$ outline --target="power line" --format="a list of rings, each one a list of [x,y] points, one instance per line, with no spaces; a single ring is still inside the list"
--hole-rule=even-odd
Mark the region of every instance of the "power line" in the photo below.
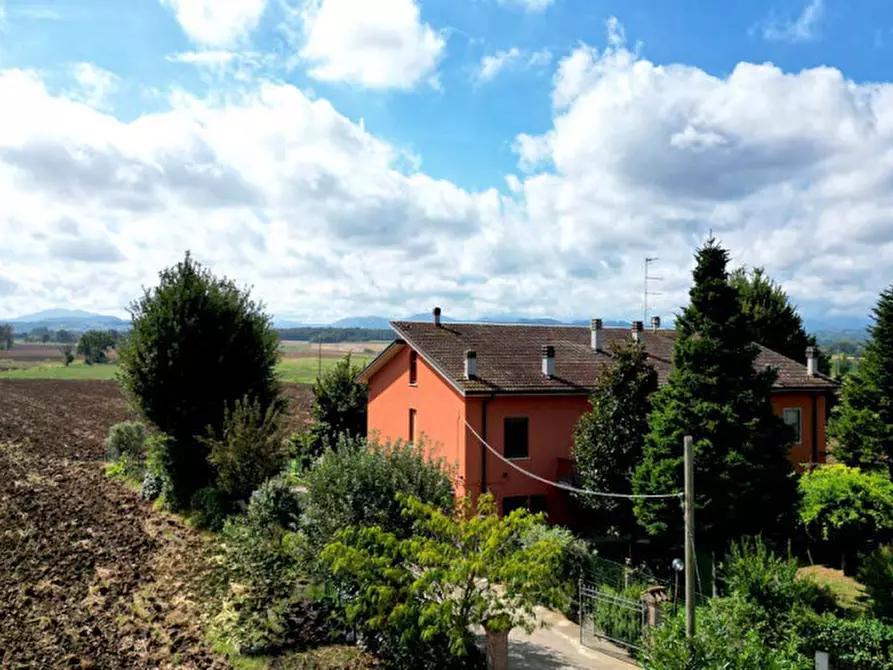
[[[485,441],[466,420],[465,425],[480,442],[492,453],[498,458],[505,463],[521,473],[533,479],[545,484],[564,490],[581,494],[613,498],[636,499],[673,498],[680,498],[683,494],[680,492],[669,494],[622,494],[618,493],[594,491],[578,488],[558,482],[554,482],[543,478],[522,468],[506,458]]]

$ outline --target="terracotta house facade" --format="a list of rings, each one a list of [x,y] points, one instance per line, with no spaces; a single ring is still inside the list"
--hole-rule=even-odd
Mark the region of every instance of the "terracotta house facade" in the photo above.
[[[481,439],[515,465],[548,481],[567,480],[571,474],[572,431],[581,415],[590,409],[588,398],[593,383],[605,365],[611,365],[610,344],[621,339],[634,337],[642,341],[662,384],[670,373],[675,330],[660,330],[658,319],[648,331],[638,322],[631,329],[603,328],[597,319],[588,327],[443,323],[437,309],[431,322],[391,322],[397,338],[363,370],[358,380],[368,385],[368,431],[384,440],[422,441],[432,457],[444,458],[456,470],[458,495],[491,492],[503,513],[519,506],[547,512],[552,522],[566,523],[568,513],[565,492],[522,474],[483,447]],[[806,366],[761,347],[756,366],[772,366],[779,372],[772,400],[776,413],[792,426],[799,438],[791,450],[791,458],[798,467],[825,461],[825,428],[830,398],[837,384],[817,371],[815,358]]]

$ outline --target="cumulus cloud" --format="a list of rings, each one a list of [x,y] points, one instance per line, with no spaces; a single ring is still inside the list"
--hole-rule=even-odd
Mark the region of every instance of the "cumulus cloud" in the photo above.
[[[83,102],[89,106],[99,109],[106,109],[109,103],[109,97],[117,89],[120,79],[115,74],[89,63],[82,62],[74,65],[71,70],[71,74],[77,86],[77,90],[74,91],[72,97]]]
[[[210,47],[219,48],[232,46],[254,31],[266,9],[267,0],[160,0],[161,4],[169,8],[174,14],[182,29],[193,42]]]
[[[373,3],[366,0],[304,0],[292,14],[300,25],[300,57],[309,64],[308,74],[315,79],[353,84],[372,89],[410,89],[423,82],[437,86],[436,69],[445,52],[446,41],[442,35],[421,19],[420,8],[416,0],[379,0]]]
[[[498,74],[510,68],[540,68],[548,65],[552,59],[552,55],[548,48],[530,53],[513,47],[507,50],[499,51],[494,54],[483,57],[477,70],[475,78],[479,83],[485,83],[493,80]]]
[[[319,322],[359,313],[411,314],[441,303],[449,314],[464,318],[495,312],[632,318],[641,313],[642,259],[658,254],[663,295],[655,299],[656,312],[668,315],[685,303],[694,250],[711,229],[732,250],[735,262],[766,266],[809,314],[846,313],[864,316],[893,270],[893,83],[857,84],[832,67],[790,73],[768,64],[740,63],[723,77],[683,64],[656,64],[626,46],[618,23],[606,50],[583,45],[558,63],[552,90],[553,122],[546,132],[521,134],[514,140],[520,169],[505,178],[502,190],[469,191],[425,174],[395,146],[338,113],[327,100],[310,98],[289,83],[256,81],[200,98],[181,92],[171,95],[169,108],[125,120],[48,87],[37,73],[9,70],[0,73],[0,136],[0,266],[19,288],[2,303],[11,314],[68,303],[94,309],[125,306],[188,248],[217,272],[249,285],[279,315]]]
[[[763,27],[763,37],[768,40],[792,42],[792,43],[809,41],[816,38],[819,24],[824,14],[824,7],[823,0],[810,0],[796,19],[790,20],[781,20],[776,16],[769,16]]]

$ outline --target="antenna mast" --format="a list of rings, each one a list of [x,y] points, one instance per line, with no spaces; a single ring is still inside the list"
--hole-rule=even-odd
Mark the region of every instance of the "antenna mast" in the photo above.
[[[646,257],[644,265],[644,294],[643,325],[647,326],[649,313],[649,304],[648,300],[649,296],[661,295],[661,293],[649,291],[649,281],[662,281],[663,277],[651,276],[649,274],[649,266],[660,259],[657,257]]]

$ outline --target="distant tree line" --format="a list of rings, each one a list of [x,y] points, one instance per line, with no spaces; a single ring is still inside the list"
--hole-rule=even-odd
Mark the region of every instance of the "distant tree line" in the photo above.
[[[388,341],[394,338],[393,330],[387,329],[365,328],[305,327],[300,328],[280,329],[279,334],[281,340],[331,343],[372,341],[379,340]]]

